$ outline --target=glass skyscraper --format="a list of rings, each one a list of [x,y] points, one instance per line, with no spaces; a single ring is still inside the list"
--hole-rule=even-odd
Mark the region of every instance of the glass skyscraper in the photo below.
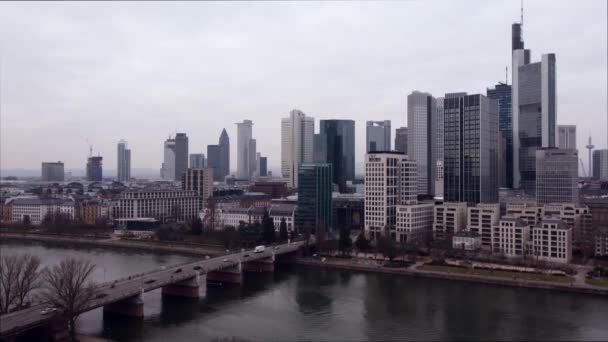
[[[444,200],[450,202],[466,202],[470,204],[498,202],[498,178],[497,174],[498,164],[498,101],[490,99],[483,95],[468,95],[464,93],[454,93],[445,95],[444,107]]]
[[[340,192],[346,192],[346,182],[354,180],[355,168],[355,122],[352,120],[320,120],[320,133],[315,135],[314,140],[314,159],[315,163],[325,163],[332,164],[333,173],[332,178],[332,182],[338,185]]]
[[[332,227],[332,164],[301,164],[298,177],[298,207],[295,217],[295,226],[299,231],[308,226],[312,231],[322,225],[328,232]]]
[[[509,188],[513,188],[513,141],[512,118],[512,86],[501,82],[495,84],[495,88],[487,89],[487,97],[493,99],[498,100],[499,122],[499,131],[504,139],[504,150],[498,152],[504,156],[504,164],[499,166],[499,174],[504,175],[500,181],[499,186]]]

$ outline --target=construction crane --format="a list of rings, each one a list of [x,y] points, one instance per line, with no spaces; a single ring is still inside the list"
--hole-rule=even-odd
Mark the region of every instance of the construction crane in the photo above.
[[[583,174],[585,178],[588,178],[588,176],[583,162],[581,158],[579,158],[579,160],[581,167],[583,171]]]

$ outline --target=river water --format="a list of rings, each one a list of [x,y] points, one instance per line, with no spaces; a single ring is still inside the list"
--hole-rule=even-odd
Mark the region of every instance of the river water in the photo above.
[[[98,309],[82,315],[77,323],[80,333],[121,341],[204,341],[222,337],[236,337],[254,341],[363,341],[420,340],[608,340],[608,299],[604,297],[539,290],[502,287],[463,282],[366,273],[283,265],[271,274],[246,274],[242,286],[208,287],[204,297],[199,300],[163,298],[159,289],[145,294],[145,320],[106,316]],[[97,266],[94,276],[96,281],[106,281],[168,265],[184,262],[192,258],[182,256],[93,248],[70,247],[12,242],[0,246],[2,253],[28,252],[40,256],[45,265],[51,265],[68,256],[91,259]]]

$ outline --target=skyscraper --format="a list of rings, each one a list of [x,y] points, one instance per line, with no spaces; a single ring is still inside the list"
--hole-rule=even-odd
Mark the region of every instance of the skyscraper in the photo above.
[[[87,162],[86,173],[86,177],[88,181],[98,181],[96,182],[102,181],[103,177],[102,166],[102,156],[89,156]]]
[[[257,167],[256,158],[256,141],[252,137],[252,128],[253,124],[251,120],[245,120],[241,123],[237,123],[237,171],[236,176],[240,179],[251,179],[255,172]]]
[[[408,132],[408,128],[406,127],[401,127],[396,129],[395,136],[395,140],[394,147],[396,151],[401,152],[407,154]]]
[[[298,186],[298,204],[295,216],[295,226],[300,231],[307,227],[313,230],[323,227],[328,232],[332,227],[332,164],[302,164],[299,169]]]
[[[593,152],[593,158],[592,156],[593,162],[592,170],[589,171],[595,179],[604,180],[608,180],[608,149],[598,149]]]
[[[542,148],[536,149],[536,199],[538,205],[553,203],[579,203],[578,186],[578,151],[574,149]]]
[[[446,94],[444,102],[444,144],[445,148],[444,161],[444,200],[450,202],[466,202],[470,204],[498,202],[498,179],[497,175],[498,161],[498,102],[480,94],[470,95],[463,93]]]
[[[340,192],[346,192],[346,182],[354,180],[355,162],[355,122],[352,120],[320,120],[320,133],[315,135],[314,145],[315,155],[315,163],[327,163],[332,164],[333,173],[332,178],[332,182],[338,185]]]
[[[391,120],[385,120],[383,121],[367,121],[366,126],[366,153],[377,151],[391,151]]]
[[[298,185],[298,171],[301,164],[313,163],[314,118],[306,116],[302,111],[295,109],[290,112],[290,116],[281,120],[281,169],[283,177],[288,179],[288,185],[294,187]]]
[[[199,210],[205,207],[207,199],[213,195],[213,169],[209,168],[189,168],[182,176],[182,189],[186,191],[195,191],[199,199]]]
[[[523,23],[513,23],[512,28],[512,118],[513,140],[513,187],[522,188],[529,194],[534,194],[536,189],[536,149],[543,147],[556,147],[556,86],[555,79],[556,59],[553,53],[543,54],[540,62],[530,63],[530,50],[524,48],[524,44],[522,36],[522,29]]]
[[[225,129],[223,129],[219,138],[219,143],[218,145],[220,149],[219,154],[220,159],[219,160],[219,175],[223,181],[226,176],[230,174],[230,143],[228,135]]]
[[[257,171],[258,169],[258,174],[260,177],[264,177],[268,176],[267,165],[267,157],[260,156],[258,159],[258,164]]]
[[[117,147],[117,180],[120,182],[128,182],[131,177],[131,150],[127,148],[127,142],[124,140],[119,140]]]
[[[188,136],[184,133],[177,133],[175,137],[175,171],[174,180],[181,180],[184,173],[187,169],[189,160],[188,159],[189,155],[188,150]]]
[[[164,142],[163,157],[163,161],[160,172],[162,180],[171,181],[176,181],[175,174],[176,174],[175,167],[175,139],[169,138]]]
[[[201,153],[198,153],[194,154],[190,154],[189,159],[189,168],[197,169],[204,168],[206,164],[205,161],[205,154]]]
[[[222,175],[221,160],[221,149],[220,145],[207,145],[207,167],[213,169],[213,180],[219,182],[223,182],[226,175]]]
[[[504,141],[500,144],[504,147],[498,153],[505,157],[501,159],[504,161],[499,164],[499,174],[502,175],[501,179],[500,187],[513,188],[513,156],[512,101],[512,86],[505,83],[499,82],[492,88],[487,88],[487,98],[498,100],[499,120],[499,131]]]
[[[436,155],[437,151],[436,147],[437,141],[436,136],[437,126],[437,103],[435,98],[428,93],[415,91],[407,96],[408,139],[408,149],[407,153],[409,158],[417,163],[417,184],[418,194],[433,195],[435,194],[434,188],[436,175],[435,171],[437,159]]]
[[[557,125],[557,147],[561,149],[577,149],[576,138],[576,125]]]
[[[42,162],[41,169],[41,180],[45,182],[63,182],[65,178],[64,167],[64,163],[60,161],[56,162]]]

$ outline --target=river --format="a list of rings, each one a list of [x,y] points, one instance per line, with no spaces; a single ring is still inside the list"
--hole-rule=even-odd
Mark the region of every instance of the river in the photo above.
[[[604,297],[542,290],[501,287],[464,282],[354,272],[310,267],[281,265],[273,274],[246,274],[242,286],[208,287],[204,296],[199,300],[163,298],[159,289],[145,294],[145,319],[141,320],[103,316],[101,308],[84,314],[78,320],[78,329],[81,333],[121,341],[204,341],[219,337],[236,337],[254,341],[346,341],[437,340],[608,340],[608,299]],[[40,256],[44,265],[51,265],[68,256],[91,259],[97,266],[94,276],[96,281],[107,281],[167,265],[180,263],[193,258],[184,256],[92,248],[61,247],[31,243],[11,242],[0,245],[2,253],[28,252]]]

